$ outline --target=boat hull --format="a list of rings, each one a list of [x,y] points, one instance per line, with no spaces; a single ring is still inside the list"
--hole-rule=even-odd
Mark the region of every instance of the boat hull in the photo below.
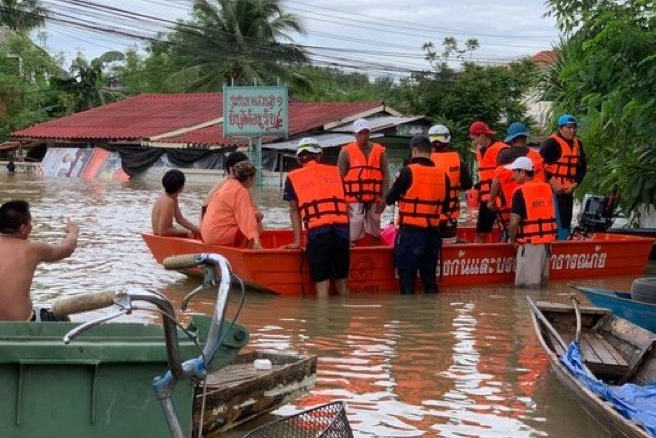
[[[624,292],[619,292],[597,288],[583,287],[575,287],[579,290],[582,291],[591,302],[597,306],[609,309],[614,314],[652,332],[656,333],[656,305],[632,300],[630,293]]]
[[[278,249],[283,245],[292,242],[291,230],[266,230],[261,237],[265,250],[252,250],[225,246],[207,245],[199,240],[155,235],[143,232],[142,237],[160,265],[166,257],[183,254],[208,252],[221,254],[229,260],[234,272],[252,287],[280,294],[297,294],[314,293],[309,277],[307,257],[302,250]],[[594,234],[591,239],[556,242],[552,247],[550,279],[563,280],[604,276],[640,274],[648,263],[648,254],[655,239],[610,234]],[[443,246],[440,285],[445,286],[481,285],[495,283],[514,282],[515,251],[509,243],[469,244],[449,244]],[[349,286],[351,293],[373,293],[398,291],[398,283],[393,262],[393,247],[386,245],[357,245],[351,251]],[[461,236],[472,242],[474,229],[461,229]]]

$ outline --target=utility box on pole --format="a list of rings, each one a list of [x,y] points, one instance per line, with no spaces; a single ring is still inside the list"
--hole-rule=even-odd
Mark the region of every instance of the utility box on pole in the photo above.
[[[258,185],[262,184],[262,137],[266,136],[281,137],[287,138],[289,121],[288,102],[288,88],[284,86],[241,86],[237,87],[229,86],[223,86],[223,137],[252,137],[257,139],[249,153],[258,171],[257,178]]]

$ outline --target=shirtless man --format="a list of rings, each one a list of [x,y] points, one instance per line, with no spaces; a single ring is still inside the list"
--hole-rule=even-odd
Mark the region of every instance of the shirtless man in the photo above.
[[[200,235],[200,228],[188,221],[181,213],[178,202],[178,195],[183,191],[185,182],[185,177],[184,173],[176,169],[171,169],[165,173],[162,179],[162,184],[166,192],[160,196],[154,204],[151,217],[153,233],[157,235],[162,235],[188,237],[192,237],[195,235]],[[173,225],[173,219],[185,229],[181,229]]]
[[[31,216],[28,202],[20,200],[12,200],[0,206],[0,277],[3,281],[0,285],[0,321],[19,321],[34,320],[33,306],[30,294],[30,288],[37,265],[42,262],[54,262],[69,257],[74,251],[77,244],[78,226],[69,219],[66,220],[65,232],[68,234],[62,243],[55,245],[38,242],[30,242],[28,238],[32,230]],[[49,320],[53,319],[52,315],[44,315],[45,309],[41,309],[39,320]]]

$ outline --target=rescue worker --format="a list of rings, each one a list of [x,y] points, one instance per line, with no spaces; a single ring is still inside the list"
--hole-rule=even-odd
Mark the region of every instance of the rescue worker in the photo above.
[[[528,157],[533,163],[537,180],[544,181],[544,176],[543,163],[539,153],[533,150],[527,146],[527,141],[530,134],[527,127],[522,122],[514,122],[509,126],[506,138],[504,140],[510,147],[506,148],[500,152],[497,158],[497,168],[494,173],[494,177],[490,192],[490,199],[488,202],[488,209],[496,212],[503,231],[507,230],[510,217],[510,206],[513,192],[517,185],[513,178],[513,173],[504,166],[511,163],[518,157]]]
[[[389,186],[390,177],[385,155],[385,148],[378,144],[370,142],[371,127],[367,120],[360,118],[353,123],[353,130],[355,137],[355,141],[343,147],[339,154],[337,164],[344,183],[345,194],[348,205],[350,222],[350,237],[351,243],[359,240],[369,233],[376,241],[380,238],[381,228],[381,215],[385,207],[383,196]]]
[[[348,283],[350,248],[348,211],[341,177],[337,166],[319,164],[323,149],[314,138],[304,138],[299,141],[296,154],[302,167],[289,172],[285,182],[283,199],[290,203],[290,216],[294,237],[294,242],[283,247],[290,249],[300,248],[302,225],[307,231],[306,252],[308,256],[310,275],[318,297],[328,297],[330,288],[330,280],[334,278],[336,291],[341,295],[349,294]]]
[[[513,195],[511,208],[509,232],[509,241],[517,249],[515,287],[537,288],[546,286],[548,280],[549,268],[550,244],[556,240],[555,202],[550,184],[536,179],[533,162],[527,157],[519,157],[511,164],[506,167],[513,172],[513,177],[518,186]]]
[[[551,184],[556,197],[558,215],[560,220],[558,239],[567,239],[570,233],[572,217],[574,191],[583,180],[587,169],[586,161],[581,140],[576,137],[577,129],[577,119],[568,113],[559,117],[557,124],[557,132],[550,136],[542,145],[539,152],[544,161],[547,181]]]
[[[399,175],[386,197],[385,201],[389,206],[398,201],[399,223],[399,230],[395,240],[394,251],[394,262],[399,276],[401,294],[413,294],[418,270],[425,293],[438,293],[437,266],[441,245],[441,241],[439,229],[442,213],[449,208],[449,195],[450,185],[448,175],[430,159],[431,149],[430,139],[423,135],[412,137],[410,144],[412,157],[408,165],[400,170]]]
[[[452,150],[450,144],[451,135],[447,127],[442,125],[435,125],[430,128],[428,133],[432,148],[432,152],[430,157],[434,164],[446,172],[449,177],[451,187],[449,195],[449,210],[444,212],[440,228],[442,243],[457,243],[457,224],[460,213],[460,191],[472,189],[472,181],[471,176],[467,168],[464,164],[458,152]]]
[[[477,121],[470,126],[469,133],[472,142],[476,149],[476,157],[478,168],[478,181],[475,186],[479,193],[479,206],[476,230],[475,243],[490,242],[490,237],[492,229],[496,220],[495,212],[489,210],[487,206],[490,198],[490,191],[492,182],[494,178],[494,173],[497,166],[497,156],[503,149],[508,148],[508,145],[500,141],[494,141],[493,137],[496,132],[490,129],[487,124],[481,121]]]

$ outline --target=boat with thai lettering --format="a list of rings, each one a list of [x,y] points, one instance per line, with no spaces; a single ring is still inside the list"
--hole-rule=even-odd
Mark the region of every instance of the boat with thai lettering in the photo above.
[[[207,245],[200,240],[156,235],[143,232],[142,237],[158,263],[162,263],[165,258],[174,255],[209,252],[218,253],[228,258],[234,271],[251,287],[279,294],[299,294],[314,293],[309,276],[307,258],[301,249],[280,249],[281,246],[292,242],[293,238],[291,229],[265,230],[261,237],[265,250],[255,250],[224,246]],[[550,278],[555,281],[604,276],[640,274],[648,263],[648,254],[655,239],[643,237],[597,233],[584,240],[559,241],[552,245]],[[514,281],[515,249],[508,243],[461,243],[443,245],[442,254],[440,286],[481,285],[495,283],[510,283]],[[387,244],[373,245],[362,242],[355,246],[351,252],[349,285],[351,293],[373,293],[398,291],[398,282],[393,265],[393,248]],[[459,236],[466,241],[474,241],[474,228],[460,228]]]

